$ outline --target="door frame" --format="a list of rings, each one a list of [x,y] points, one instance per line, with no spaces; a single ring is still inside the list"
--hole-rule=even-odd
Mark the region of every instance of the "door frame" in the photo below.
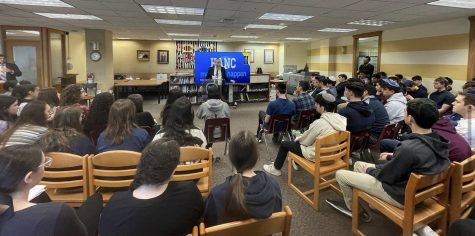
[[[42,66],[43,62],[41,46],[40,42],[37,40],[8,40],[10,41],[6,41],[5,46],[6,44],[5,48],[7,59],[11,63],[13,63],[14,56],[13,55],[13,47],[18,46],[30,46],[35,47],[36,51],[36,64],[37,70],[36,77],[37,81],[35,82],[40,85],[42,81],[38,80],[40,79],[42,74],[43,74],[43,70]]]
[[[381,68],[381,54],[382,48],[381,50],[382,42],[382,31],[376,31],[374,32],[365,33],[361,34],[353,35],[353,55],[352,68],[353,76],[351,77],[356,78],[358,75],[356,73],[358,69],[356,68],[357,66],[357,61],[359,53],[359,38],[375,37],[376,35],[378,38],[378,54],[377,65],[378,63],[377,71],[373,72],[376,73],[380,72]]]

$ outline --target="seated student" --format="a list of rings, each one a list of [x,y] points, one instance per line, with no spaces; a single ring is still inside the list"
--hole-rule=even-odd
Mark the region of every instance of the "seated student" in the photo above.
[[[135,121],[138,126],[144,126],[151,127],[151,128],[156,124],[155,120],[151,114],[150,112],[143,111],[143,96],[139,94],[132,94],[127,97],[134,103],[134,104],[136,108],[136,119]]]
[[[165,140],[154,141],[145,148],[140,159],[135,177],[130,190],[125,192],[118,192],[114,194],[106,205],[102,212],[99,225],[99,234],[104,236],[115,235],[184,235],[190,233],[195,225],[198,225],[203,212],[204,204],[201,194],[195,183],[191,181],[170,182],[170,179],[174,172],[179,162],[180,153],[179,145],[176,141],[163,139]]]
[[[376,73],[372,75],[371,78],[371,84],[375,87],[376,87],[376,83],[380,80],[381,80],[381,75],[380,73]]]
[[[9,96],[13,96],[12,95],[13,88],[14,88],[18,85],[18,81],[16,80],[8,80],[3,83],[3,88],[5,92],[1,95]]]
[[[443,77],[439,77],[434,80],[434,87],[435,91],[429,95],[429,98],[434,101],[437,105],[439,112],[440,116],[450,115],[452,112],[452,103],[454,102],[455,98],[453,94],[446,89],[449,85],[448,80]]]
[[[375,82],[376,93],[375,97],[379,100],[384,104],[386,103],[386,100],[383,95],[383,89],[381,85],[382,84],[382,80],[379,80]]]
[[[412,81],[407,81],[406,85],[405,83],[407,93],[406,96],[405,96],[408,101],[413,99],[416,98],[427,98],[428,96],[428,94],[426,90],[420,88]]]
[[[426,94],[428,90],[422,83],[422,77],[418,75],[416,75],[412,77],[412,80],[414,83],[418,88],[423,90],[426,91]]]
[[[459,219],[452,223],[448,231],[448,236],[470,236],[475,235],[475,208],[472,208],[472,209],[467,218],[465,219]]]
[[[194,116],[192,106],[188,98],[184,97],[180,97],[171,105],[167,112],[168,112],[166,122],[163,128],[157,133],[153,139],[155,141],[163,138],[175,140],[182,146],[196,146],[206,147],[207,143],[206,138],[201,130],[193,124]]]
[[[301,80],[296,88],[295,93],[297,96],[291,101],[295,104],[296,110],[296,115],[292,117],[294,122],[298,122],[300,112],[308,110],[314,109],[315,103],[314,98],[307,93],[310,88],[310,83],[309,85],[308,81]]]
[[[457,133],[455,128],[452,124],[447,116],[443,116],[432,126],[432,130],[439,135],[449,141],[449,157],[450,161],[454,161],[461,162],[471,156],[472,152],[469,144],[461,135]]]
[[[313,73],[310,79],[311,90],[308,94],[313,97],[314,97],[319,93],[321,92],[321,84],[317,78],[321,76],[317,73]]]
[[[208,100],[200,105],[196,113],[197,118],[202,119],[221,118],[225,118],[230,117],[230,111],[229,107],[227,103],[222,101],[220,95],[219,86],[213,85],[208,87],[207,91],[208,93]]]
[[[60,96],[60,104],[61,110],[63,107],[70,106],[78,106],[83,112],[83,118],[84,120],[87,116],[89,110],[88,106],[80,104],[81,100],[87,95],[85,91],[80,84],[70,84],[63,89]]]
[[[400,85],[396,82],[390,78],[388,79],[383,79],[381,82],[381,86],[383,90],[383,95],[386,100],[384,106],[388,114],[390,123],[392,124],[404,120],[404,110],[406,106],[407,100],[401,91]]]
[[[34,100],[38,97],[39,91],[39,87],[35,85],[31,84],[24,84],[26,85],[22,85],[18,86],[18,91],[17,95],[19,100],[19,108],[17,114],[19,116],[20,116],[22,109],[30,102]]]
[[[68,107],[58,111],[53,120],[53,129],[41,137],[38,142],[45,152],[63,152],[75,154],[81,156],[89,154],[95,154],[96,152],[95,148],[90,139],[85,135],[82,132],[81,118],[82,112],[78,107]]]
[[[309,129],[305,131],[302,135],[297,137],[295,141],[283,141],[281,144],[275,161],[271,164],[262,166],[264,170],[269,173],[277,176],[281,176],[281,169],[287,157],[289,151],[304,157],[309,160],[314,161],[315,159],[315,142],[318,136],[322,136],[334,131],[342,131],[346,130],[347,124],[347,119],[339,114],[335,113],[336,103],[336,99],[331,94],[325,93],[317,94],[315,101],[315,110],[322,116],[310,124]]]
[[[150,137],[147,131],[138,127],[135,123],[135,114],[136,110],[132,101],[128,99],[119,99],[112,104],[109,114],[107,127],[100,135],[97,141],[97,145],[96,147],[97,153],[114,150],[125,150],[141,152],[150,141]]]
[[[4,133],[6,130],[12,126],[17,117],[18,105],[18,99],[14,97],[10,96],[0,96],[0,135]]]
[[[84,125],[84,133],[93,140],[94,143],[96,143],[98,137],[102,131],[104,131],[107,126],[108,116],[109,118],[109,112],[113,102],[114,102],[114,98],[112,94],[108,92],[104,92],[96,95],[91,104],[89,113],[83,121]]]
[[[55,114],[57,109],[59,108],[60,101],[59,98],[59,94],[56,88],[43,88],[41,89],[40,90],[37,99],[45,102],[52,108],[53,114]]]
[[[165,125],[168,115],[168,111],[173,103],[179,98],[184,97],[184,96],[183,92],[179,89],[177,88],[175,88],[170,90],[165,105],[162,110],[160,116],[162,126],[166,126]]]
[[[229,157],[233,167],[236,169],[236,174],[227,177],[224,183],[218,185],[213,188],[207,199],[204,217],[204,222],[207,227],[238,220],[242,220],[252,218],[264,219],[270,217],[272,213],[281,211],[282,207],[282,199],[280,187],[277,181],[273,178],[260,171],[255,171],[254,168],[258,160],[258,153],[257,144],[251,132],[247,131],[241,131],[232,137],[229,148]]]
[[[285,84],[279,83],[277,86],[276,100],[269,103],[267,107],[266,112],[260,110],[258,116],[258,121],[257,134],[256,134],[258,142],[262,142],[262,137],[258,136],[261,134],[261,128],[266,129],[268,128],[271,116],[274,115],[287,115],[294,116],[296,111],[295,104],[287,99],[286,94],[287,89]],[[277,141],[278,134],[274,134],[274,141]]]
[[[337,101],[341,100],[341,99],[344,95],[345,88],[347,81],[348,78],[346,74],[341,74],[339,75],[338,76],[338,82],[340,82],[336,85],[337,97],[336,96]]]
[[[354,165],[354,171],[344,170],[338,170],[336,173],[336,179],[342,191],[344,199],[344,205],[337,201],[327,200],[328,204],[345,214],[351,217],[352,195],[352,188],[355,187],[392,205],[399,208],[403,208],[405,189],[411,173],[430,175],[434,175],[446,170],[450,164],[448,157],[448,141],[438,135],[431,130],[432,125],[438,120],[439,116],[437,108],[433,102],[426,98],[418,98],[408,102],[405,114],[404,121],[411,129],[413,133],[408,135],[408,138],[401,143],[395,150],[393,156],[381,156],[380,160],[386,160],[386,162],[378,165],[362,162],[356,162]],[[424,231],[428,227],[423,227]]]
[[[364,85],[359,82],[349,82],[345,88],[345,96],[349,102],[346,107],[339,110],[337,113],[347,118],[347,126],[346,130],[352,133],[357,133],[364,130],[370,130],[373,125],[375,121],[375,116],[368,104],[362,101],[362,97],[364,92]]]
[[[372,144],[376,143],[381,133],[386,125],[389,124],[389,117],[387,112],[383,104],[375,97],[376,93],[376,88],[371,84],[365,84],[364,89],[363,98],[363,102],[367,103],[373,112],[375,117],[375,121],[372,126],[370,131],[369,138],[369,143]]]
[[[24,236],[43,235],[59,235],[86,236],[87,232],[84,226],[77,216],[75,211],[65,203],[56,202],[52,202],[36,204],[29,202],[28,197],[30,189],[39,184],[43,177],[45,168],[50,166],[52,159],[45,157],[39,148],[33,145],[14,145],[12,146],[0,149],[0,235],[20,235]]]
[[[331,82],[328,77],[324,76],[320,76],[316,78],[319,82],[320,86],[320,91],[319,93],[315,93],[314,92],[313,97],[316,97],[316,95],[321,93],[324,92],[330,93],[332,95],[336,97],[337,96],[337,92],[335,88],[334,87],[330,87]]]
[[[0,138],[0,146],[8,146],[22,144],[31,144],[35,143],[38,139],[48,131],[47,122],[51,120],[52,114],[51,109],[48,104],[42,101],[32,101],[25,106],[24,110],[13,126],[6,130],[4,134]]]
[[[455,127],[457,132],[458,133],[465,138],[465,139],[470,145],[472,149],[475,149],[475,89],[472,88],[458,94],[453,103],[453,108],[454,112],[461,115],[463,117],[458,121],[458,125]]]

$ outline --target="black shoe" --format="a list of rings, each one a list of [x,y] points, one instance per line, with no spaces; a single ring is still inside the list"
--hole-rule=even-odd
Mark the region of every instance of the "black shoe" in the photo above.
[[[337,200],[332,200],[326,199],[326,203],[328,204],[338,211],[351,218],[352,216],[352,211],[347,208],[345,203],[343,202],[345,201]],[[359,213],[359,216],[362,221],[367,223],[371,222],[372,218],[372,217],[368,210],[364,205],[360,204],[361,209]]]
[[[213,160],[215,163],[220,162],[221,158],[219,156],[215,156],[214,158],[213,156]]]

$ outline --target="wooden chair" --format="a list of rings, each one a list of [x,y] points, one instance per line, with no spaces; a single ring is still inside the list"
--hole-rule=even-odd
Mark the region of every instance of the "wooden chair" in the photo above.
[[[294,127],[291,127],[295,130],[303,130],[307,127],[314,121],[316,117],[316,113],[315,109],[311,109],[309,110],[305,110],[300,112],[299,115],[297,122],[298,123],[295,123]]]
[[[396,136],[397,135],[396,130],[397,123],[392,123],[394,124],[386,124],[377,140],[373,145],[370,145],[370,150],[379,150],[379,148],[381,140],[386,139],[394,139]]]
[[[356,152],[360,152],[368,147],[369,139],[369,130],[363,130],[355,133],[351,133],[351,138],[350,153]]]
[[[186,147],[180,147],[180,163],[191,162],[193,163],[189,164],[179,164],[176,169],[174,174],[171,179],[171,181],[197,181],[197,186],[204,198],[208,195],[211,189],[212,183],[212,158],[213,154],[212,149],[208,149],[200,147],[190,146]]]
[[[231,137],[230,126],[230,119],[228,118],[210,118],[212,119],[207,119],[205,122],[204,134],[206,138],[208,143],[226,142],[225,143],[224,155],[226,155],[228,142],[229,142]],[[220,136],[215,138],[214,134],[215,129],[219,129],[220,131]]]
[[[264,129],[262,126],[259,135],[257,136],[263,138],[266,146],[266,151],[268,160],[270,160],[268,145],[266,137],[266,134],[278,134],[280,139],[282,135],[286,134],[288,137],[290,141],[291,139],[291,115],[272,115],[269,121],[269,125],[268,129]]]
[[[117,150],[113,151],[107,151],[88,158],[89,190],[90,196],[96,192],[100,192],[103,196],[104,202],[108,201],[114,192],[121,188],[128,188],[133,180],[136,171],[136,167],[141,157],[141,153],[137,152],[121,150]]]
[[[45,154],[53,159],[51,166],[45,169],[44,176],[40,184],[43,184],[47,186],[46,192],[52,201],[64,202],[73,207],[78,207],[88,198],[87,171],[87,163],[88,155],[83,157],[73,154],[58,152],[53,152]]]
[[[438,232],[441,236],[445,234],[447,225],[448,199],[450,177],[453,171],[452,164],[448,169],[441,173],[436,175],[419,175],[412,173],[407,184],[405,191],[405,201],[404,208],[401,209],[387,203],[356,188],[353,188],[352,209],[353,212],[359,212],[359,199],[363,200],[376,209],[402,228],[403,236],[411,236],[415,225],[421,226],[426,225],[438,219]],[[353,214],[352,221],[352,230],[355,235],[364,235],[358,228],[358,223],[359,219],[358,214]]]
[[[348,169],[349,163],[350,133],[347,131],[336,131],[324,136],[318,137],[315,143],[315,162],[310,161],[291,152],[288,155],[288,185],[301,197],[310,205],[315,209],[318,210],[319,204],[319,199],[320,191],[328,187],[337,192],[337,193],[341,193],[339,189],[332,184],[336,182],[336,180],[333,176],[331,179],[325,179],[326,176],[333,175],[337,170],[344,169]],[[294,161],[304,170],[311,174],[314,178],[314,184],[313,188],[307,191],[303,192],[292,183],[293,178],[292,173],[293,169],[291,165],[292,161]],[[313,194],[313,198],[308,197],[312,194]]]
[[[192,235],[195,236],[240,236],[245,235],[260,236],[271,235],[275,233],[282,233],[282,236],[289,236],[292,216],[292,212],[288,206],[285,206],[283,211],[274,213],[267,219],[251,219],[240,221],[236,221],[215,226],[207,228],[205,226],[202,222],[199,227],[199,235],[198,232],[198,227],[196,226],[194,227]]]
[[[475,202],[475,155],[460,163],[458,162],[454,162],[454,172],[451,179],[450,194],[450,198],[449,223],[452,223],[456,220],[461,218],[466,219]]]

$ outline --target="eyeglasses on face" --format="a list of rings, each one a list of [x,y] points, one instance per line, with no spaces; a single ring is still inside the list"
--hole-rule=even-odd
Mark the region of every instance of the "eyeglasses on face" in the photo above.
[[[38,166],[39,167],[37,168],[44,167],[46,168],[51,166],[53,159],[50,157],[46,156],[45,159],[45,161],[41,164]]]

